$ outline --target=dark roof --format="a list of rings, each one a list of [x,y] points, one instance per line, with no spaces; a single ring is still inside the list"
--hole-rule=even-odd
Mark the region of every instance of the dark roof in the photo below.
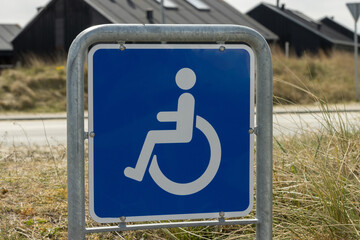
[[[317,35],[335,44],[350,46],[354,46],[353,45],[352,39],[345,35],[325,25],[320,22],[313,19],[298,11],[285,8],[283,9],[267,3],[261,3],[261,4],[294,22]]]
[[[222,0],[203,0],[204,3],[209,6],[209,10],[201,10],[197,9],[186,1],[182,0],[171,0],[177,5],[176,9],[165,9],[166,21],[167,24],[237,24],[250,27],[258,31],[268,40],[274,40],[279,38],[275,34],[248,16],[240,12]],[[146,10],[153,9],[153,23],[161,23],[161,15],[159,3],[155,0],[84,0],[90,5],[110,21],[114,23],[138,23],[147,24],[149,22],[146,16]]]
[[[0,51],[12,51],[13,49],[11,42],[14,38],[20,31],[21,29],[19,25],[15,24],[0,24]]]
[[[320,19],[320,22],[325,25],[342,34],[350,38],[354,38],[354,32],[346,27],[337,22],[332,18],[327,17],[323,17],[325,18]]]

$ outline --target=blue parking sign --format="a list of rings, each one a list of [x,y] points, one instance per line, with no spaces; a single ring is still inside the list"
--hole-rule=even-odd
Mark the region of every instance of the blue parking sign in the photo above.
[[[90,214],[95,221],[103,223],[204,218],[233,217],[245,216],[251,211],[253,204],[253,158],[254,144],[253,134],[249,134],[249,129],[254,127],[254,58],[252,50],[247,45],[224,45],[204,44],[200,45],[180,44],[128,44],[121,49],[118,44],[98,44],[91,49],[88,56],[89,126],[90,137],[89,142],[89,206]]]

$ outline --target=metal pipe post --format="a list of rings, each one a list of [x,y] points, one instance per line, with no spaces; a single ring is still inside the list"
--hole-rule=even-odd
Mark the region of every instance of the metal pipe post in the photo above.
[[[162,24],[165,24],[165,13],[164,4],[164,0],[161,0],[161,8],[162,20]]]
[[[355,68],[355,79],[356,97],[356,101],[359,101],[359,87],[358,70],[358,43],[357,26],[357,22],[355,19],[354,41],[354,50]],[[357,8],[358,10],[358,7]]]
[[[267,44],[260,48],[253,48],[256,56],[256,108],[257,131],[256,140],[256,216],[258,220],[256,235],[257,240],[268,240],[272,239],[272,196],[273,198],[272,190],[273,186],[272,179],[272,165],[273,167],[272,150],[273,145],[272,142],[273,134],[272,130],[273,122],[273,110],[272,106],[273,102],[273,83],[272,78],[273,74],[272,65],[272,59],[269,46]]]
[[[257,240],[264,240],[272,239],[272,109],[272,61],[270,49],[266,41],[259,33],[252,29],[242,26],[232,25],[134,25],[109,24],[96,26],[86,29],[76,37],[69,50],[67,69],[67,127],[68,187],[68,239],[85,239],[85,232],[93,232],[92,228],[85,230],[85,204],[84,149],[84,62],[89,46],[99,42],[157,42],[161,41],[172,42],[222,42],[226,43],[243,42],[249,45],[255,53],[256,59],[256,96],[257,118],[256,165],[257,173],[256,182],[257,188],[256,220],[252,220],[252,223],[257,223]],[[137,228],[146,229],[146,226],[138,226],[132,225],[133,229]],[[108,231],[102,227],[101,231]],[[94,233],[100,230],[94,229]],[[116,229],[110,227],[112,231]],[[224,220],[224,224],[228,223]],[[191,222],[183,224],[191,224]]]
[[[72,45],[69,50],[67,69],[67,161],[68,195],[68,239],[74,240],[85,239],[85,192],[84,159],[84,73],[84,61],[85,53],[75,48],[79,45]]]

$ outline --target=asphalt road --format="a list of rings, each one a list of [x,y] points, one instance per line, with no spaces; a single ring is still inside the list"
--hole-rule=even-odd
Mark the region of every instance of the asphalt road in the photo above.
[[[22,120],[0,121],[0,142],[2,146],[16,146],[23,145],[27,146],[38,145],[60,145],[58,144],[66,145],[66,119],[59,119],[57,120]]]
[[[314,133],[321,131],[328,130],[332,128],[338,130],[342,127],[348,130],[354,130],[360,127],[360,112],[343,112],[339,113],[335,112],[331,113],[323,113],[317,112],[315,113],[290,113],[274,114],[273,119],[273,130],[274,136],[291,136],[299,134]]]
[[[16,146],[23,145],[27,146],[38,145],[66,145],[66,119],[64,114],[59,114],[57,115],[46,115],[4,116],[0,116],[0,142],[1,146]],[[273,120],[274,122],[273,127],[274,137],[289,136],[311,132],[315,132],[328,127],[328,122],[330,122],[332,126],[338,127],[340,122],[344,126],[350,129],[355,126],[360,128],[360,111],[356,110],[351,110],[350,112],[332,113],[323,114],[323,113],[315,111],[311,113],[304,111],[286,109],[286,111],[282,111],[278,110],[274,115]],[[85,120],[85,131],[87,131],[87,120]]]

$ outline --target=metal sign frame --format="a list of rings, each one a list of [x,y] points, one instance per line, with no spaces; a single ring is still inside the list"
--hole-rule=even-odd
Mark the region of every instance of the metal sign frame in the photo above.
[[[247,27],[235,25],[168,25],[108,24],[91,27],[85,30],[76,37],[69,49],[67,68],[67,163],[68,185],[68,239],[85,239],[85,233],[132,230],[200,226],[248,224],[257,224],[256,239],[272,239],[272,120],[272,59],[270,49],[265,39],[256,31]],[[127,225],[124,221],[119,226],[86,228],[85,219],[85,186],[84,141],[89,137],[89,133],[84,132],[84,64],[89,47],[97,43],[117,43],[121,44],[127,42],[185,42],[210,43],[246,43],[254,50],[256,62],[256,113],[257,126],[253,131],[257,135],[256,146],[256,219],[236,219],[226,220],[221,217],[217,220],[209,221],[198,221]]]

